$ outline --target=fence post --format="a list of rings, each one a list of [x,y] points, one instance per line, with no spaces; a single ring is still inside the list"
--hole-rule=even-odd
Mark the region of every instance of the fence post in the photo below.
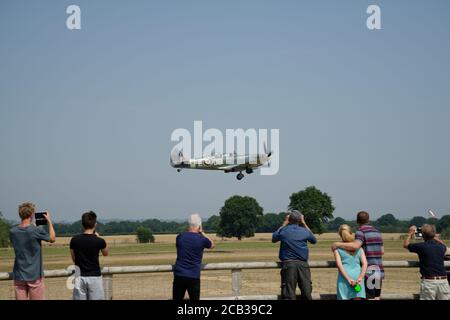
[[[447,279],[450,286],[450,268],[449,265],[446,269],[447,277]],[[445,256],[447,257],[446,260],[450,260],[450,256]]]
[[[231,270],[232,274],[232,291],[233,295],[237,300],[240,295],[241,283],[241,273],[242,269],[233,269]]]
[[[113,298],[113,274],[107,274],[103,275],[103,282],[104,290],[105,300],[112,300]]]

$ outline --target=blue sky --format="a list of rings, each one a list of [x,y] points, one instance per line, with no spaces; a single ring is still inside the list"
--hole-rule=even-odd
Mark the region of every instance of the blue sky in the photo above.
[[[226,198],[234,194],[254,196],[268,213],[286,210],[290,194],[313,184],[333,197],[336,208],[335,215],[350,218],[362,208],[376,216],[389,212],[403,218],[426,214],[429,207],[439,215],[450,214],[450,126],[450,2],[446,1],[197,1],[24,1],[1,0],[0,8],[0,209],[7,218],[16,218],[17,204],[33,200],[41,210],[49,210],[56,220],[76,220],[84,210],[94,210],[103,218],[139,219],[144,218],[180,219],[195,211],[207,217],[218,212]],[[280,128],[280,172],[274,176],[252,175],[238,183],[232,173],[185,171],[179,175],[167,162],[173,145],[169,137],[175,128],[193,129],[193,120],[202,120],[205,128]],[[66,27],[66,7],[74,2],[82,8],[82,30],[69,31]],[[382,9],[382,30],[370,31],[366,28],[366,7],[374,2]]]

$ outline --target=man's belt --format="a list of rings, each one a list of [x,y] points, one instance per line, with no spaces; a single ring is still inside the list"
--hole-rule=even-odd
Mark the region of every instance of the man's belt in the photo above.
[[[421,279],[428,280],[447,280],[447,276],[425,276],[421,277]]]

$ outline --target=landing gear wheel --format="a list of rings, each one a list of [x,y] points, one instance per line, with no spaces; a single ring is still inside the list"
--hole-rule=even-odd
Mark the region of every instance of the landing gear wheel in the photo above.
[[[241,180],[245,177],[244,176],[242,173],[239,173],[236,178],[238,179],[236,180]]]
[[[251,168],[247,168],[246,171],[247,174],[252,174],[253,173],[253,169]]]
[[[177,169],[177,172],[181,172],[181,169]]]

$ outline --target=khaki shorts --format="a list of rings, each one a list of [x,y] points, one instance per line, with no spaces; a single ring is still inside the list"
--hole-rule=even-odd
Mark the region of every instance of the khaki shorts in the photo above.
[[[421,282],[420,300],[450,300],[450,287],[448,282],[446,279],[442,280],[434,280],[422,279]]]

